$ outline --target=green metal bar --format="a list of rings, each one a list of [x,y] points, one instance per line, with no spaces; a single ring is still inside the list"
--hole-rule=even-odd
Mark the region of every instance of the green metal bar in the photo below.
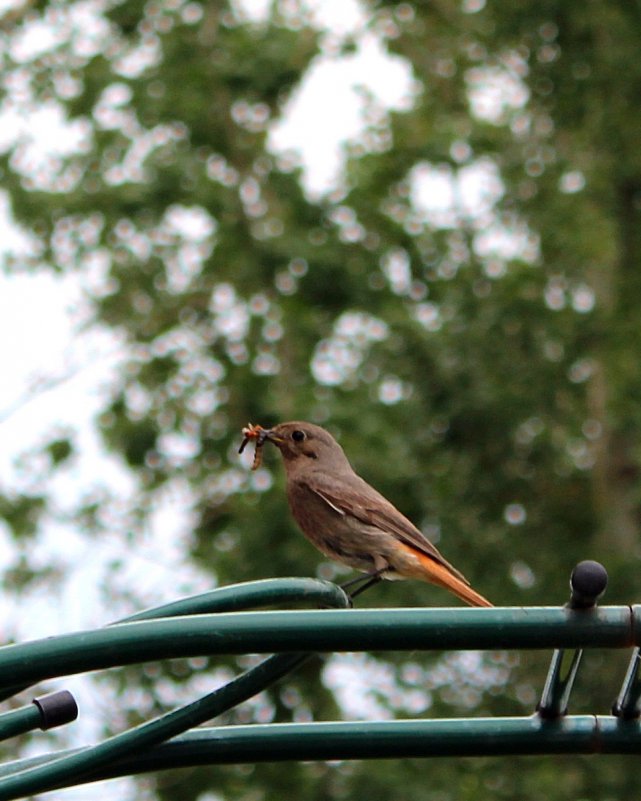
[[[227,586],[146,610],[119,621],[121,623],[176,616],[237,611],[256,607],[295,602],[314,603],[330,607],[345,608],[351,606],[351,600],[340,587],[330,582],[308,578],[282,578],[257,581]],[[30,681],[4,686],[0,682],[0,702],[28,688],[34,681]]]
[[[570,716],[547,722],[535,714],[530,717],[313,723],[297,724],[278,724],[208,728],[190,732],[164,744],[141,758],[149,760],[144,769],[157,770],[167,766],[161,762],[186,759],[192,764],[233,764],[263,761],[289,761],[461,756],[482,756],[575,753],[641,753],[641,728],[637,722],[622,723],[613,717],[588,715]],[[138,762],[138,769],[143,768],[143,762]]]
[[[641,651],[637,646],[632,654],[626,674],[618,697],[613,709],[614,714],[626,720],[630,720],[639,718],[641,711],[641,679],[640,675],[641,663]]]
[[[338,722],[254,725],[204,728],[189,732],[139,754],[128,756],[89,775],[75,776],[69,775],[60,787],[153,771],[217,764],[241,764],[258,762],[456,757],[579,754],[641,754],[641,727],[637,721],[621,721],[615,717],[586,715],[564,717],[548,722],[536,715],[531,717],[423,720]],[[78,755],[77,750],[23,760],[0,767],[0,779],[19,769],[24,771],[35,766],[44,767],[51,761],[63,756],[69,759]]]
[[[18,735],[40,728],[42,720],[40,711],[34,703],[29,705],[10,711],[0,715],[0,740],[5,740]]]
[[[141,751],[213,718],[239,703],[252,697],[306,661],[313,654],[283,653],[270,657],[217,690],[181,708],[114,737],[96,746],[61,755],[51,762],[47,761],[22,769],[18,764],[0,783],[0,800],[22,797],[77,782],[127,755]],[[273,603],[288,600],[314,600],[343,607],[349,605],[349,597],[339,588],[327,582],[303,579],[256,582],[250,587],[244,584],[240,600],[230,594],[231,587],[147,611],[144,616],[176,614],[190,610],[258,602]],[[148,623],[130,623],[127,627],[138,631]],[[119,630],[118,625],[100,632],[106,634]]]
[[[126,756],[162,742],[190,728],[209,720],[241,702],[250,698],[304,662],[311,655],[305,654],[278,654],[267,659],[262,663],[237,677],[226,685],[191,704],[111,738],[95,746],[62,756],[56,760],[8,775],[0,781],[0,801],[25,797],[70,784],[77,784],[83,776],[87,776]]]
[[[186,615],[240,611],[260,607],[293,602],[314,603],[341,608],[350,606],[349,597],[340,587],[330,582],[316,579],[291,577],[293,578],[270,579],[230,585],[143,611],[123,619],[120,623]]]
[[[244,612],[174,618],[116,625],[101,630],[75,633],[0,648],[0,686],[14,686],[17,677],[26,682],[34,682],[58,676],[152,660],[203,655],[267,652],[483,649],[590,647],[629,647],[640,643],[632,638],[641,634],[638,622],[641,607],[613,606],[600,608],[588,614],[565,609],[542,607],[527,608],[314,610]]]

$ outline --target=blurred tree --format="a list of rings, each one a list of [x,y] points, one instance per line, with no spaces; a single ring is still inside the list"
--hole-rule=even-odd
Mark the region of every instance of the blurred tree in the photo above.
[[[597,5],[525,2],[511,6],[478,0],[425,4],[369,2],[364,32],[339,43],[318,30],[303,3],[274,3],[265,21],[251,22],[234,3],[157,2],[37,3],[7,17],[3,27],[4,113],[31,113],[34,108],[63,108],[71,144],[43,161],[35,158],[28,130],[5,148],[0,167],[16,220],[35,237],[33,264],[90,277],[94,323],[109,327],[125,341],[128,357],[99,423],[105,444],[126,463],[138,487],[123,520],[132,539],[167,486],[178,487],[196,522],[189,556],[221,583],[288,574],[343,575],[322,561],[295,530],[285,506],[282,472],[274,455],[252,476],[235,456],[242,424],[300,418],[326,424],[338,435],[358,470],[417,522],[479,589],[498,604],[562,603],[570,570],[581,557],[601,558],[611,574],[609,601],[634,601],[639,563],[639,378],[634,354],[639,343],[641,171],[636,104],[641,77],[639,9],[620,0]],[[157,779],[160,798],[196,798],[212,787],[226,798],[283,796],[291,792],[317,798],[396,798],[400,789],[414,799],[476,798],[483,790],[508,799],[616,796],[634,788],[620,760],[551,759],[430,763],[406,764],[227,768]],[[347,147],[347,167],[339,188],[318,200],[304,195],[297,158],[269,151],[267,135],[316,57],[355,47],[366,31],[411,65],[415,87],[403,110],[391,113],[364,91],[365,134]],[[458,656],[356,662],[358,675],[391,677],[372,699],[394,714],[506,714],[532,711],[548,655],[486,655],[476,661]],[[334,715],[341,694],[329,661],[323,670],[325,693],[318,693],[318,667],[310,667],[270,695],[260,713],[278,719]],[[574,703],[591,711],[607,711],[623,668],[592,654]],[[0,512],[18,539],[33,535],[47,497],[6,492]],[[450,603],[438,589],[408,584],[378,587],[361,600],[376,605]],[[77,519],[89,536],[100,534],[106,497],[78,508]],[[71,438],[47,446],[52,473],[73,454]],[[28,33],[45,27],[52,41],[28,50]]]

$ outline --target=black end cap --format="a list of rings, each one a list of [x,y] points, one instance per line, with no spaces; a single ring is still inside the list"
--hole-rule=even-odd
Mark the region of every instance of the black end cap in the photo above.
[[[74,697],[68,690],[62,690],[39,698],[33,699],[33,703],[38,707],[41,715],[41,722],[40,729],[46,730],[67,724],[77,719],[78,715],[78,707]]]
[[[569,606],[573,609],[586,609],[595,606],[598,599],[606,590],[609,575],[603,565],[593,560],[584,560],[577,564],[571,574],[570,585],[572,592]]]

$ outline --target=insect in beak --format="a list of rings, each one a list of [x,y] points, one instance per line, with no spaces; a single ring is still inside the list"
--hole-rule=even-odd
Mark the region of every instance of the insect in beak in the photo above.
[[[242,453],[249,442],[255,440],[255,452],[251,470],[257,470],[261,463],[262,453],[262,448],[266,439],[269,438],[270,430],[265,429],[261,426],[248,423],[248,425],[242,429],[243,439],[238,453]]]

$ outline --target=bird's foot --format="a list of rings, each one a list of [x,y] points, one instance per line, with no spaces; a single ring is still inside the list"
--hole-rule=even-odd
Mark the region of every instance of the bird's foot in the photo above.
[[[363,576],[359,576],[346,582],[340,586],[348,595],[351,601],[352,600],[370,587],[376,585],[382,578],[382,574],[389,568],[385,567],[374,572]],[[355,589],[349,589],[355,586]]]

